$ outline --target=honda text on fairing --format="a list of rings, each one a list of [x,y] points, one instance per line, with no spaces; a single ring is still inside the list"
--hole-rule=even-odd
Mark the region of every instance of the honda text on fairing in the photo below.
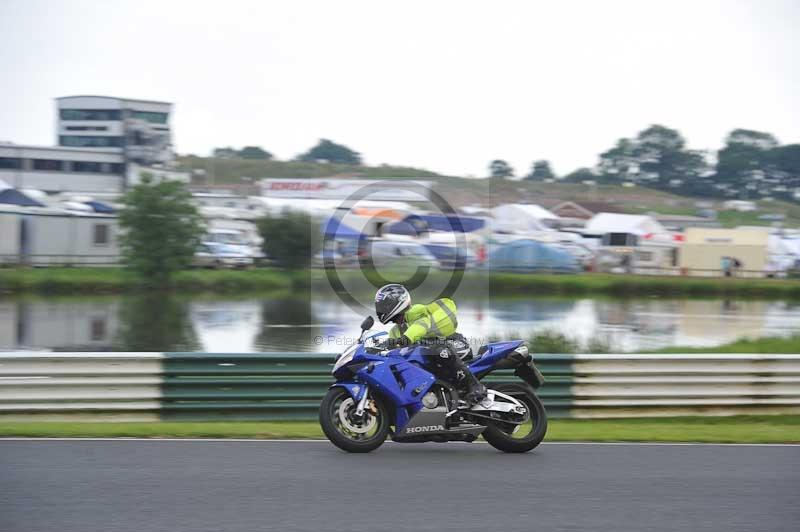
[[[321,402],[319,417],[322,429],[331,443],[348,452],[369,452],[380,446],[388,437],[397,442],[419,442],[474,441],[481,434],[493,447],[506,452],[526,452],[537,446],[544,438],[547,428],[546,411],[534,391],[545,382],[522,340],[490,343],[480,348],[477,359],[469,361],[468,368],[479,380],[495,370],[511,369],[520,381],[494,385],[480,403],[473,405],[462,399],[454,386],[437,378],[430,370],[429,361],[436,352],[437,344],[429,342],[388,350],[381,340],[386,332],[365,335],[375,322],[370,316],[361,325],[362,332],[358,342],[347,349],[338,357],[332,371],[336,380]]]

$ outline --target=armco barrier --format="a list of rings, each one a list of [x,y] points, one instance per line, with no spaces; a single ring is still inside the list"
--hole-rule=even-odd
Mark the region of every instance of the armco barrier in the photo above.
[[[122,421],[141,420],[225,420],[314,419],[320,399],[331,382],[330,370],[334,355],[298,353],[238,354],[190,353],[18,353],[0,353],[0,420],[71,419]],[[539,391],[551,417],[617,417],[683,415],[723,415],[753,413],[800,413],[800,355],[727,354],[601,355],[568,355],[538,354],[534,358],[548,381]],[[491,375],[489,382],[507,380],[513,375]]]

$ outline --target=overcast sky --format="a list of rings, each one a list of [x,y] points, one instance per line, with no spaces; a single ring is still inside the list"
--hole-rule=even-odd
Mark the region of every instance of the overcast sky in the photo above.
[[[654,122],[680,129],[693,148],[718,150],[726,133],[737,126],[773,132],[783,143],[800,143],[800,2],[796,0],[724,1],[495,1],[337,1],[243,2],[0,0],[0,142],[54,144],[55,96],[94,94],[172,101],[176,104],[173,122],[177,152],[207,154],[215,146],[259,144],[282,159],[291,158],[325,137],[360,151],[368,164],[407,164],[450,174],[485,176],[490,159],[507,159],[520,175],[538,158],[549,159],[559,175],[595,163],[597,154]]]

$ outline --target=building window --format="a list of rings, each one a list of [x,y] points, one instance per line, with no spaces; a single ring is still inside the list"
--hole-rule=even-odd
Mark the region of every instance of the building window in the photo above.
[[[61,109],[59,113],[61,120],[71,120],[75,121],[84,120],[88,121],[92,120],[103,121],[113,121],[122,119],[120,110],[115,110],[105,109],[101,110],[79,109]]]
[[[63,171],[64,167],[64,162],[59,160],[39,159],[33,159],[33,170],[50,171]]]
[[[124,175],[125,173],[125,165],[121,163],[111,163],[110,168],[110,173],[117,175]]]
[[[132,132],[128,135],[128,142],[130,145],[139,146],[147,144],[147,139],[142,132],[137,130]]]
[[[122,137],[100,136],[68,136],[62,135],[59,139],[59,145],[71,147],[99,147],[103,148],[110,147],[120,147],[123,145],[123,141]]]
[[[105,126],[66,126],[65,129],[71,131],[107,131],[109,127]]]
[[[0,169],[21,169],[22,165],[22,158],[14,158],[0,157]]]
[[[638,243],[636,235],[625,233],[607,233],[604,238],[604,245],[619,247],[623,247],[636,246]]]
[[[103,246],[109,244],[109,224],[95,224],[93,228],[93,242],[95,246]]]
[[[75,161],[72,164],[72,169],[74,172],[87,173],[102,173],[102,163],[97,162]]]
[[[168,114],[159,112],[132,111],[131,116],[132,118],[146,121],[150,123],[160,124],[164,124],[167,122]]]

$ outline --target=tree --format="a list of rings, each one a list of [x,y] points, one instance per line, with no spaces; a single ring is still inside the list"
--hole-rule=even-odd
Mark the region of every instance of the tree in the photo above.
[[[546,160],[538,160],[533,163],[530,173],[524,179],[543,181],[547,179],[555,179],[555,175],[550,167],[550,163]]]
[[[494,160],[490,163],[489,168],[491,177],[502,178],[513,177],[514,173],[513,169],[506,161],[502,160]]]
[[[636,149],[635,142],[630,139],[624,138],[618,140],[615,146],[609,150],[601,154],[598,169],[602,181],[606,181],[617,182],[629,180],[636,180],[639,170],[638,162],[635,153]]]
[[[257,146],[247,146],[238,151],[238,156],[243,159],[262,160],[267,160],[272,159],[273,155],[269,152]]]
[[[793,144],[776,147],[771,150],[768,156],[769,163],[773,165],[781,171],[786,173],[788,178],[800,179],[800,144]]]
[[[779,143],[775,137],[769,133],[739,128],[731,131],[726,139],[726,144],[742,144],[759,148],[763,150],[769,150],[778,147]]]
[[[714,178],[728,195],[736,195],[741,197],[758,196],[776,196],[795,201],[794,190],[800,187],[800,144],[783,145],[770,133],[744,129],[735,129],[728,134],[725,145],[718,153],[716,171]]]
[[[144,279],[157,285],[167,285],[173,273],[189,266],[203,233],[202,219],[191,201],[191,195],[181,182],[166,180],[154,183],[152,174],[144,174],[141,182],[126,193],[120,201],[124,206],[119,215],[119,222],[123,231],[120,240],[123,257],[128,267]]]
[[[212,153],[212,157],[217,158],[230,159],[238,157],[238,151],[231,147],[226,147],[224,148],[215,148]]]
[[[681,185],[702,175],[708,167],[701,152],[687,149],[683,138],[678,131],[659,125],[653,125],[642,131],[633,139],[620,139],[615,147],[601,155],[598,168],[602,181],[636,181],[662,188],[670,186]]]
[[[780,177],[780,185],[786,189],[781,195],[785,196],[789,199],[795,200],[793,195],[794,189],[800,188],[800,144],[792,144],[773,148],[769,153],[769,159],[771,166],[775,169],[774,173]]]
[[[332,163],[344,164],[361,165],[362,162],[360,154],[350,149],[343,145],[337,144],[327,139],[320,139],[318,143],[307,152],[298,156],[297,159],[304,162],[326,161]]]
[[[597,176],[593,173],[591,169],[583,167],[570,173],[563,177],[563,181],[568,182],[575,182],[579,183],[585,181],[592,181],[597,179]]]
[[[273,260],[282,267],[288,269],[300,269],[308,266],[320,247],[321,232],[319,225],[306,213],[297,211],[285,210],[278,216],[268,215],[257,220],[256,223],[259,233],[263,239],[262,248],[267,257]]]
[[[725,146],[718,151],[715,180],[716,182],[726,184],[730,190],[743,190],[751,181],[774,177],[779,180],[779,176],[771,176],[776,169],[772,164],[771,151],[778,149],[778,143],[774,136],[768,133],[744,129],[735,129],[727,136]]]

